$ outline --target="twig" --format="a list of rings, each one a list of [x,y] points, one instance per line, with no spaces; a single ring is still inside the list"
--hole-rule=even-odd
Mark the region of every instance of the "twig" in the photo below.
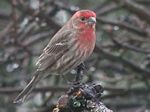
[[[107,91],[114,93],[127,93],[125,92],[132,93],[140,93],[138,94],[149,93],[150,91],[150,90],[145,88],[135,88],[131,89],[125,88],[120,88],[112,86],[113,87],[109,86],[108,87],[104,87],[104,90]],[[42,92],[40,93],[50,92],[54,92],[52,93],[59,92],[64,92],[68,90],[69,89],[68,85],[67,87],[60,87],[56,86],[58,87],[51,86],[48,86],[44,87],[38,87],[36,88],[31,92],[35,93]],[[19,87],[0,87],[0,94],[8,95],[12,94],[16,94],[22,91],[23,88]]]
[[[40,41],[46,38],[50,38],[50,33],[48,32],[43,32],[41,33],[40,33],[30,36],[30,38],[26,39],[22,44],[27,47],[29,47],[29,46],[34,44],[38,42],[39,41]]]
[[[110,21],[105,18],[99,17],[97,19],[99,23],[105,24],[109,24],[114,26],[118,26],[119,27],[127,30],[137,34],[141,35],[142,37],[149,36],[149,33],[146,31],[142,29],[138,28],[137,27],[124,22],[114,21]]]
[[[134,71],[138,74],[142,76],[140,77],[145,77],[150,78],[149,76],[150,72],[150,70],[149,70],[145,68],[143,68],[134,63],[129,61],[129,60],[119,57],[121,56],[116,56],[103,50],[99,47],[97,46],[95,50],[95,51],[103,56],[108,59],[114,61],[121,63],[126,67],[133,70]]]
[[[127,44],[123,42],[119,42],[118,40],[113,37],[115,36],[111,36],[112,41],[116,44],[115,45],[119,46],[121,48],[127,49],[132,51],[141,53],[148,54],[150,53],[150,50],[145,50],[141,48],[136,47],[132,45]]]
[[[36,88],[32,91],[37,93],[38,92],[43,92],[43,93],[51,91],[52,92],[63,92],[67,90],[67,88],[65,87],[56,87],[52,86],[54,87],[42,87]],[[22,88],[14,87],[15,88],[9,87],[5,88],[0,88],[0,94],[8,95],[13,94],[14,94],[18,93],[22,91]]]
[[[0,12],[0,19],[5,20],[10,20],[10,17],[8,13],[1,11]]]
[[[141,3],[145,5],[150,5],[150,1],[148,0],[135,0],[136,2]]]
[[[101,9],[96,12],[98,16],[106,15],[107,14],[119,9],[122,8],[123,5],[121,4],[122,5],[111,4],[109,5],[108,5]]]
[[[150,14],[149,10],[144,7],[143,6],[138,4],[132,0],[125,0],[121,1],[122,4],[124,4],[124,7],[135,14],[137,14],[139,17],[140,18],[148,22],[149,24],[150,22]],[[120,4],[120,1],[117,0],[113,0],[118,3],[119,2]]]

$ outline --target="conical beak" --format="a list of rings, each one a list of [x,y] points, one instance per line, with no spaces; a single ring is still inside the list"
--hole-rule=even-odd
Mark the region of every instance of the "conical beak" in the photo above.
[[[88,19],[88,23],[91,24],[91,25],[96,23],[96,18],[95,17],[91,17]]]

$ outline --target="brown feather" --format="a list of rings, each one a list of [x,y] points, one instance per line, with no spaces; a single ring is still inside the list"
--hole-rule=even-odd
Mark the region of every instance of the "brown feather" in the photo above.
[[[64,31],[59,34],[61,35],[55,35],[43,51],[43,52],[40,56],[36,64],[38,66],[38,70],[41,71],[46,70],[48,67],[50,70],[51,65],[52,67],[54,63],[62,57],[64,53],[68,51],[70,49],[71,45],[68,44],[68,38],[70,37],[71,33],[71,31],[67,30],[68,31]],[[59,38],[57,41],[56,38]]]

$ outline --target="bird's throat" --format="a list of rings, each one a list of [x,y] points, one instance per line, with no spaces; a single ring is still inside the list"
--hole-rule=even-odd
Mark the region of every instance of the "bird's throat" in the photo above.
[[[94,48],[96,39],[95,34],[95,32],[93,28],[89,29],[87,29],[81,32],[80,35],[79,40],[81,47],[81,49],[85,49],[83,48],[89,49],[89,50]]]

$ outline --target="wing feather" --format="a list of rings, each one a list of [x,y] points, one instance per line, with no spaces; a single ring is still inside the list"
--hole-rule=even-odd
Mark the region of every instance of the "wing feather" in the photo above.
[[[38,59],[37,63],[35,64],[38,66],[38,70],[41,71],[45,70],[45,69],[49,68],[55,64],[58,59],[62,57],[63,54],[69,50],[70,46],[68,43],[69,38],[70,39],[72,32],[70,30],[63,32],[59,32],[59,35],[57,34],[51,39],[48,45],[47,45]]]

